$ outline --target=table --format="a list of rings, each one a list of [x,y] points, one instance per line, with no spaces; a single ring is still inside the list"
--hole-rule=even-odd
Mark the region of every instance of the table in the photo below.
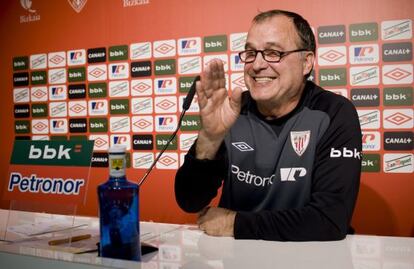
[[[199,269],[208,268],[220,269],[225,268],[308,268],[349,269],[353,268],[414,269],[414,238],[356,235],[348,235],[345,240],[325,242],[275,242],[259,240],[237,240],[227,237],[214,237],[206,235],[195,226],[146,222],[141,222],[141,241],[158,247],[158,251],[142,256],[142,263],[97,257],[97,253],[74,254],[69,252],[54,250],[40,244],[42,239],[10,244],[4,242],[0,243],[0,268],[56,268],[60,269],[73,268],[133,268],[156,269],[195,268]],[[75,223],[87,223],[90,230],[98,235],[98,218],[77,217]],[[43,214],[37,213],[19,212],[25,216],[25,220],[37,219]],[[4,226],[4,222],[7,217],[7,210],[0,210],[0,226]],[[4,227],[0,231],[5,232]]]

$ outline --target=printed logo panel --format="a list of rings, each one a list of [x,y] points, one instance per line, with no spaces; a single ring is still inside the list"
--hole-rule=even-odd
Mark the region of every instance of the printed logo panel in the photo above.
[[[349,60],[351,64],[367,64],[378,63],[379,61],[379,48],[378,44],[363,44],[359,45],[353,45],[349,47]]]
[[[364,172],[380,172],[381,163],[380,158],[380,154],[363,154],[362,164],[361,171]]]
[[[357,110],[358,116],[359,116],[359,120],[361,127],[361,129],[365,130],[368,129],[379,129],[380,127],[380,111],[378,110]]]
[[[386,153],[383,157],[384,158],[383,163],[383,169],[385,173],[413,173],[414,169],[413,168],[413,154],[411,153],[401,153],[391,154]]]
[[[110,132],[115,133],[123,133],[130,132],[130,118],[126,116],[121,116],[117,117],[110,117]]]
[[[133,116],[131,120],[132,122],[132,132],[137,133],[147,133],[152,132],[154,127],[153,118],[152,116]]]
[[[66,64],[66,53],[63,51],[59,52],[54,52],[48,53],[48,64],[49,68],[62,67],[64,67]]]
[[[114,61],[127,60],[128,58],[128,46],[126,45],[121,45],[119,46],[113,46],[109,47],[108,51],[109,57],[109,61]]]
[[[219,35],[215,36],[212,36],[204,37],[204,52],[208,53],[211,52],[218,52],[227,51],[227,36],[225,35]]]
[[[413,134],[412,130],[411,132],[384,132],[384,149],[387,150],[403,150],[412,151],[414,148],[413,140],[414,140]]]
[[[106,60],[107,55],[106,52],[106,48],[104,47],[100,47],[102,48],[96,48],[88,49],[87,51],[87,55],[88,63],[96,63],[105,62]]]
[[[180,57],[178,60],[178,74],[182,75],[183,74],[197,74],[201,73],[201,67],[202,65],[200,56],[195,56],[193,57]]]
[[[119,81],[110,81],[109,84],[109,97],[126,97],[130,95],[129,85],[129,81],[127,80],[121,80]]]
[[[245,32],[243,33],[236,33],[230,34],[230,51],[243,51],[245,47],[245,45],[247,38],[247,33]]]
[[[351,89],[351,100],[355,106],[360,107],[361,107],[379,106],[380,100],[379,88],[364,88],[358,89],[360,88],[354,88],[356,89]]]
[[[383,44],[382,49],[382,58],[384,62],[408,61],[412,61],[412,43],[408,42],[403,42],[405,43],[395,43]]]
[[[131,101],[131,113],[134,114],[152,114],[153,112],[153,98],[149,97],[143,97],[141,98],[132,98]]]
[[[177,97],[175,96],[166,96],[164,97],[155,97],[154,99],[154,103],[155,113],[176,113],[177,111]]]
[[[198,134],[196,133],[189,133],[187,134],[180,134],[179,139],[180,143],[179,148],[180,146],[180,150],[184,151],[188,151],[194,143],[198,136]]]
[[[383,84],[389,85],[392,84],[411,84],[413,81],[413,65],[411,64],[401,64],[399,65],[384,65],[382,68],[382,74]]]
[[[156,165],[156,168],[159,169],[168,169],[173,170],[178,169],[178,154],[176,153],[165,152],[160,158]]]
[[[131,96],[151,96],[153,92],[153,84],[151,79],[133,79],[135,80],[131,80]]]
[[[411,129],[413,128],[413,124],[414,118],[413,109],[385,109],[383,112],[383,122],[384,128],[389,129]]]
[[[71,50],[67,51],[67,64],[68,66],[85,65],[86,63],[86,51],[83,49],[79,49],[77,50]]]
[[[175,40],[171,40],[155,41],[154,43],[153,50],[153,54],[155,58],[166,57],[172,57],[176,55],[176,44]]]
[[[132,60],[147,59],[152,57],[151,48],[152,48],[151,43],[152,42],[143,42],[141,43],[134,43],[130,45],[130,59]]]
[[[351,67],[350,70],[350,82],[351,86],[357,86],[374,85],[378,85],[379,83],[379,67],[377,66],[364,66],[362,67]]]
[[[49,86],[49,100],[51,101],[55,101],[66,100],[67,96],[67,86],[63,84],[64,85],[59,85]]]
[[[344,46],[339,46],[337,47],[322,47],[317,49],[318,59],[318,63],[320,66],[341,65],[345,65],[347,61],[346,47]]]
[[[99,134],[96,135],[91,135],[89,136],[89,140],[93,140],[94,142],[94,146],[93,150],[96,151],[107,151],[109,148],[109,136],[107,135]]]
[[[365,151],[379,151],[380,149],[381,140],[381,136],[379,132],[375,131],[362,131],[362,150]]]
[[[17,88],[13,89],[13,99],[14,103],[26,103],[30,101],[30,93],[29,88]]]
[[[352,24],[349,26],[349,30],[350,40],[352,42],[373,41],[378,40],[378,24],[374,22],[372,23]]]
[[[319,45],[320,44],[328,44],[339,43],[343,43],[347,40],[346,39],[345,25],[336,25],[334,26],[322,26],[318,27],[317,32],[318,32],[317,36]]]
[[[200,54],[201,52],[201,38],[199,37],[193,37],[191,38],[186,38],[178,39],[177,43],[178,45],[178,55],[183,56],[187,55],[191,55]]]
[[[413,88],[411,87],[397,87],[395,88],[384,88],[383,91],[383,104],[386,106],[412,106],[413,104]]]
[[[132,157],[132,167],[138,169],[147,169],[150,167],[154,160],[154,154],[150,152],[133,152]]]
[[[389,40],[411,39],[412,37],[412,22],[409,18],[405,20],[404,20],[385,21],[381,23],[381,32],[382,40],[388,41]]]

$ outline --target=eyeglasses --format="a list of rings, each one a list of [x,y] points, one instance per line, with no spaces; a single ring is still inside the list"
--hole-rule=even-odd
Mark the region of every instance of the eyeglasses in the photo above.
[[[276,63],[280,62],[282,58],[290,54],[295,52],[308,51],[308,49],[300,49],[289,51],[279,51],[277,50],[268,49],[264,50],[247,50],[243,51],[238,54],[240,59],[243,63],[250,63],[254,62],[258,53],[261,53],[264,60],[268,62],[275,63]]]

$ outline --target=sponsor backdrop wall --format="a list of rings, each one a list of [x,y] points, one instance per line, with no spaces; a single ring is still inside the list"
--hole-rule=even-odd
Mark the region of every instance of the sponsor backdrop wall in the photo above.
[[[312,79],[325,88],[347,97],[354,103],[360,116],[364,149],[362,183],[353,223],[358,233],[410,236],[414,236],[413,117],[413,59],[412,55],[414,2],[410,0],[380,0],[294,1],[282,0],[254,1],[228,0],[224,1],[156,0],[60,0],[56,1],[36,0],[11,0],[0,3],[1,67],[0,93],[1,125],[1,182],[2,194],[8,183],[7,172],[14,139],[52,140],[67,139],[94,139],[92,165],[85,204],[76,210],[82,215],[97,215],[96,186],[107,179],[107,150],[110,145],[123,144],[127,145],[129,158],[128,179],[139,181],[176,126],[183,99],[189,89],[192,80],[212,58],[221,58],[225,63],[228,89],[243,85],[243,67],[236,53],[243,49],[250,21],[257,12],[275,8],[295,11],[307,18],[314,29],[318,45],[316,66]],[[200,124],[196,99],[190,109],[176,138],[141,189],[141,219],[164,222],[187,223],[195,221],[195,216],[183,213],[175,203],[173,187],[175,171],[181,165],[184,155],[196,137]],[[9,208],[9,202],[2,199],[1,208]]]

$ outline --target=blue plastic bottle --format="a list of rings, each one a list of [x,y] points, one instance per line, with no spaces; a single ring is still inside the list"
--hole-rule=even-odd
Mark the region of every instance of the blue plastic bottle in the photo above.
[[[140,233],[139,218],[139,188],[138,184],[127,181],[125,172],[126,162],[126,147],[117,145],[109,148],[109,180],[103,184],[98,186],[99,209],[100,227],[100,253],[101,257],[141,261]]]

